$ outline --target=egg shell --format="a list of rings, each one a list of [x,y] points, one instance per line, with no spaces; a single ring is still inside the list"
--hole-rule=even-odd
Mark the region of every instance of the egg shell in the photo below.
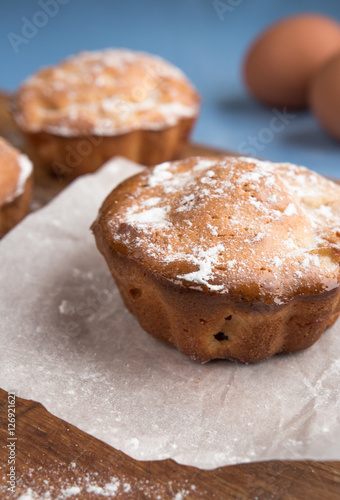
[[[258,99],[267,105],[294,108],[305,108],[308,101],[308,87],[313,76],[323,63],[340,50],[340,25],[334,19],[314,14],[305,14],[287,18],[276,23],[263,32],[251,47],[245,59],[244,68],[244,79],[251,93]]]
[[[340,49],[338,54],[330,60],[326,62],[312,80],[310,88],[309,97],[310,106],[312,111],[325,129],[331,135],[340,141]]]

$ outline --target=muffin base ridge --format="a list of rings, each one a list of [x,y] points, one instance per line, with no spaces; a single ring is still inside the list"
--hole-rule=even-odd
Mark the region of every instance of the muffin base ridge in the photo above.
[[[246,301],[228,294],[207,293],[190,288],[182,287],[179,292],[178,286],[165,278],[157,276],[137,261],[110,248],[94,224],[93,228],[96,238],[98,248],[105,258],[126,306],[137,319],[144,330],[159,340],[176,347],[180,351],[194,360],[204,363],[214,359],[226,359],[248,363],[253,363],[267,359],[278,353],[291,353],[306,349],[315,343],[326,329],[334,323],[340,314],[340,288],[318,295],[297,297],[282,305],[273,305]]]
[[[26,132],[25,136],[29,149],[28,153],[35,165],[40,168],[46,169],[59,178],[73,179],[78,176],[96,171],[100,167],[113,156],[123,156],[138,163],[149,166],[176,158],[185,145],[197,118],[183,118],[176,125],[160,130],[137,130],[113,136],[87,135],[77,137],[59,136],[44,132],[30,133]]]

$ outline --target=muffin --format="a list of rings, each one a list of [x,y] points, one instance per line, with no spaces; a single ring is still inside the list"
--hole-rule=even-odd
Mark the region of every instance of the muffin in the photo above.
[[[16,122],[27,138],[34,162],[53,171],[57,176],[70,178],[94,171],[112,156],[121,155],[145,165],[150,165],[175,158],[185,143],[193,126],[199,110],[199,98],[197,92],[179,69],[159,57],[124,49],[108,49],[97,52],[84,52],[69,58],[57,65],[43,69],[24,82],[14,97],[12,103],[12,111]]]
[[[0,238],[20,221],[28,213],[32,187],[32,165],[29,159],[14,148],[2,138],[0,138]]]
[[[92,227],[98,248],[105,258],[127,307],[137,318],[142,328],[158,339],[177,347],[181,352],[200,362],[221,358],[247,362],[258,362],[281,352],[290,353],[310,347],[338,317],[340,310],[339,280],[340,244],[340,186],[305,168],[286,163],[272,163],[244,157],[229,157],[209,158],[194,157],[185,160],[164,163],[123,181],[105,200]]]

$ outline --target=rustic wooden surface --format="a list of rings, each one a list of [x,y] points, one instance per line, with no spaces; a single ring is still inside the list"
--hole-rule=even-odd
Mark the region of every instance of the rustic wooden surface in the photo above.
[[[104,498],[99,492],[108,491],[99,489],[109,482],[117,487],[108,498],[153,499],[164,500],[198,499],[277,500],[340,500],[340,462],[288,461],[276,461],[237,465],[206,471],[180,465],[171,460],[142,462],[133,459],[50,414],[40,403],[16,398],[16,475],[17,481],[15,495],[7,491],[8,455],[7,441],[8,433],[8,394],[0,388],[0,500],[14,499],[31,490],[32,498],[62,499],[67,497],[76,485],[82,491],[78,494],[72,494],[71,499],[95,499]],[[45,204],[64,188],[65,184],[47,175],[37,173],[32,209],[36,209]],[[7,110],[7,96],[0,93],[0,134],[16,144],[24,147],[22,140]],[[182,156],[196,154],[206,155],[222,153],[202,146],[190,145]],[[97,485],[91,490],[91,484]]]

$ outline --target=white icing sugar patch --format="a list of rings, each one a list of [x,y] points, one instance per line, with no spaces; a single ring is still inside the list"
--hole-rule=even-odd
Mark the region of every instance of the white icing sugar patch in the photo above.
[[[161,112],[163,114],[169,116],[167,121],[168,125],[173,125],[177,121],[178,117],[190,117],[194,115],[195,110],[193,110],[192,106],[187,106],[178,102],[172,102],[168,103],[157,104],[157,112]],[[151,109],[151,105],[150,107],[147,109]]]
[[[147,210],[129,215],[126,221],[131,224],[144,224],[149,225],[162,223],[166,222],[166,217],[167,211],[165,207],[155,207]]]
[[[161,198],[159,197],[153,197],[148,199],[143,202],[144,206],[151,207],[153,206],[158,205],[161,200]]]
[[[249,201],[251,204],[259,210],[264,211],[266,210],[265,207],[262,202],[259,201],[253,198],[250,198]]]
[[[275,180],[274,176],[268,176],[265,181],[265,184],[270,187],[271,187],[275,185]]]
[[[313,264],[318,267],[320,267],[320,260],[318,256],[319,255],[313,255],[311,261],[312,259]]]
[[[19,162],[20,169],[20,173],[16,195],[18,195],[22,193],[26,181],[31,174],[33,170],[33,166],[32,163],[26,155],[22,154],[20,154],[18,162]]]
[[[17,186],[15,193],[6,199],[7,204],[13,200],[13,199],[19,196],[23,193],[26,182],[29,177],[32,173],[33,167],[32,163],[26,155],[20,154],[18,158],[18,163],[20,170]]]
[[[319,255],[314,254],[310,255],[309,253],[308,255],[306,255],[301,264],[302,269],[306,269],[313,265],[317,267],[320,267],[320,260],[318,256]]]
[[[154,187],[167,181],[173,178],[173,174],[168,170],[170,166],[170,162],[165,162],[161,164],[160,164],[154,169],[152,174],[149,178],[148,180],[148,184],[152,187]]]
[[[182,212],[186,210],[191,210],[193,205],[195,201],[195,196],[192,192],[191,194],[184,196],[183,197],[180,201],[180,206],[175,210],[178,212]]]
[[[273,262],[276,267],[280,267],[282,264],[282,260],[277,256],[276,255],[273,259]]]
[[[224,251],[224,247],[221,243],[220,245],[210,248],[206,250],[199,250],[198,257],[193,256],[194,263],[199,266],[199,270],[183,275],[178,275],[178,278],[198,284],[202,284],[206,286],[211,290],[217,291],[225,288],[224,285],[214,285],[208,282],[213,276],[212,270],[212,266],[216,259],[218,252]]]
[[[305,257],[301,264],[301,266],[304,270],[305,269],[310,267],[310,256],[306,256],[308,257]]]
[[[204,176],[206,177],[202,177],[201,180],[202,183],[205,184],[213,185],[216,184],[217,181],[216,180],[211,178],[211,176]]]
[[[261,178],[265,177],[267,173],[263,171],[264,172],[255,171],[251,171],[253,172],[248,172],[240,176],[240,177],[238,180],[239,183],[243,183],[254,182],[258,183],[259,182]]]
[[[296,215],[298,213],[295,204],[291,203],[292,204],[289,204],[283,213],[285,214],[283,215],[289,216]]]
[[[265,233],[261,232],[259,232],[255,237],[253,240],[253,242],[258,242],[262,241],[265,237]]]
[[[324,217],[329,218],[330,218],[333,216],[333,212],[330,206],[322,205],[317,209],[317,213]]]
[[[215,160],[209,160],[203,159],[201,158],[193,168],[194,171],[206,170],[216,165],[217,161]]]

